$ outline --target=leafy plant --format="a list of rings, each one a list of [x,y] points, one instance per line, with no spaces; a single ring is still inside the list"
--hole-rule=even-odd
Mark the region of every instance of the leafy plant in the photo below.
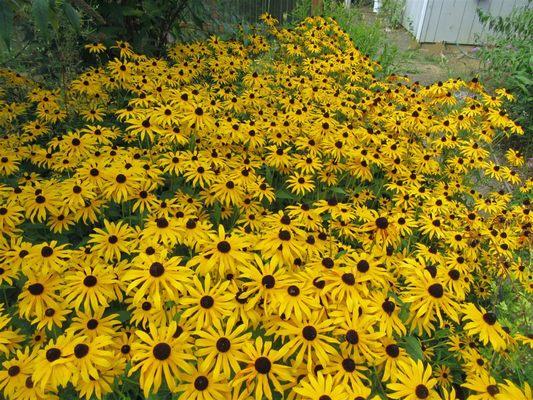
[[[83,61],[80,51],[79,38],[88,34],[87,21],[80,12],[73,7],[73,2],[40,0],[28,1],[0,0],[0,63],[5,66],[16,69],[36,77],[44,77],[55,82],[63,89],[66,82],[72,79],[79,69]]]
[[[56,91],[8,69],[0,69],[0,311],[0,398],[118,399],[293,398],[346,399],[350,398],[451,399],[481,398],[488,389],[503,399],[528,398],[532,356],[530,330],[531,231],[528,219],[532,186],[514,168],[524,160],[514,154],[499,166],[491,163],[491,137],[478,127],[493,126],[495,130],[514,130],[515,124],[501,109],[502,90],[492,98],[479,84],[458,79],[419,87],[377,77],[376,64],[354,48],[353,40],[330,18],[308,18],[291,30],[279,28],[267,14],[261,26],[243,26],[236,40],[213,39],[173,45],[166,57],[145,56],[124,45],[122,52],[93,45],[96,68],[88,68]],[[481,174],[496,190],[476,191]],[[337,8],[325,8],[346,24],[351,20]],[[503,191],[503,185],[522,193],[524,201]],[[492,384],[478,384],[480,375]]]
[[[207,37],[211,32],[230,31],[225,23],[231,16],[227,1],[206,2],[183,0],[102,1],[98,0],[0,0],[0,65],[25,73],[35,78],[45,77],[62,87],[69,81],[84,67],[94,64],[94,59],[90,58],[82,46],[89,42],[103,42],[108,48],[120,40],[127,41],[137,50],[150,55],[159,56],[164,54],[169,44],[178,41],[194,40]]]
[[[533,144],[531,137],[533,130],[533,117],[531,109],[533,82],[533,43],[531,39],[533,31],[533,10],[529,8],[520,8],[514,10],[510,15],[503,17],[494,17],[478,9],[478,15],[480,20],[489,34],[483,39],[484,44],[478,52],[482,63],[482,77],[492,90],[498,87],[506,87],[517,99],[507,107],[513,118],[523,126],[525,134],[521,137],[506,141],[505,144],[520,147],[524,153],[531,155]]]
[[[403,13],[405,6],[405,0],[382,0],[382,4],[380,10],[380,14],[384,19],[389,28],[396,29],[402,26],[403,17]]]

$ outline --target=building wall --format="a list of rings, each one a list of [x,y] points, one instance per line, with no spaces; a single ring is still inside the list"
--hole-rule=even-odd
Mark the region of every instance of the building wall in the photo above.
[[[403,22],[404,27],[410,31],[420,43],[430,43],[443,42],[465,44],[476,44],[478,35],[484,35],[483,28],[477,16],[476,9],[480,8],[494,16],[506,16],[516,7],[524,7],[529,5],[528,0],[406,0]]]

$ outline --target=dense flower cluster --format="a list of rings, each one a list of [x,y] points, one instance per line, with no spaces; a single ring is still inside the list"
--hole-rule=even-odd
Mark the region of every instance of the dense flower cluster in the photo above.
[[[518,254],[531,244],[529,202],[516,202],[508,190],[492,191],[487,179],[504,189],[518,186],[527,195],[533,186],[516,172],[524,157],[510,149],[503,165],[491,158],[490,144],[497,133],[523,133],[500,107],[511,95],[503,89],[488,95],[479,82],[456,79],[424,86],[396,76],[377,78],[381,66],[361,54],[334,21],[312,17],[291,30],[277,28],[273,19],[265,16],[266,26],[231,42],[218,39],[172,47],[166,60],[137,55],[127,43],[119,42],[113,50],[97,43],[86,48],[100,57],[115,54],[108,61],[81,74],[65,91],[46,89],[11,71],[2,71],[0,185],[0,279],[3,295],[0,323],[0,390],[6,399],[54,399],[57,395],[101,398],[109,392],[175,393],[182,399],[311,399],[316,400],[381,399],[456,399],[469,392],[470,399],[532,399],[529,386],[493,374],[487,354],[502,356],[533,346],[532,338],[502,326],[491,304],[492,281],[508,280],[525,293],[532,293],[530,266]]]

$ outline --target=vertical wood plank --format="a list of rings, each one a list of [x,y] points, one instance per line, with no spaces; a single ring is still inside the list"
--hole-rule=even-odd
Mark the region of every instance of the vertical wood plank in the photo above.
[[[435,4],[434,0],[429,0],[428,2],[427,9],[425,15],[422,16],[423,19],[422,24],[422,31],[419,40],[422,44],[423,43],[431,42],[428,37],[429,27],[431,16],[434,12]]]

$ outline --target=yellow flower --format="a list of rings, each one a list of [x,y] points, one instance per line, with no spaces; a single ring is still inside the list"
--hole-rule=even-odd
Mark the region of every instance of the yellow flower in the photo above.
[[[95,233],[90,235],[91,239],[89,241],[92,245],[92,250],[103,257],[107,261],[116,259],[117,260],[121,260],[121,253],[130,253],[130,241],[133,237],[133,233],[130,227],[122,221],[115,223],[104,220],[104,229],[98,228],[94,228]]]
[[[492,312],[486,312],[485,309],[481,308],[481,312],[473,303],[467,303],[464,307],[464,319],[470,321],[464,324],[464,328],[471,335],[477,334],[482,342],[482,343],[486,344],[490,343],[495,350],[505,349],[507,346],[506,339],[507,335],[497,320],[497,316]]]
[[[84,46],[89,52],[90,53],[98,54],[106,51],[106,47],[102,43],[94,42],[92,43],[90,43]]]
[[[422,361],[415,361],[410,358],[409,362],[402,362],[399,364],[398,377],[398,382],[388,384],[387,388],[394,392],[387,394],[391,399],[414,400],[425,399],[432,400],[438,400],[440,395],[433,389],[437,382],[436,379],[431,377],[432,373],[431,366],[424,367]]]
[[[168,387],[172,390],[176,389],[176,379],[179,375],[180,369],[192,374],[192,367],[186,362],[194,357],[180,350],[178,338],[174,338],[177,326],[176,322],[172,322],[167,326],[158,327],[152,324],[150,326],[150,335],[138,329],[135,333],[138,339],[133,343],[132,349],[134,355],[132,359],[134,366],[130,370],[128,374],[131,376],[135,371],[140,370],[140,377],[139,382],[145,396],[148,397],[150,393],[156,393],[161,385],[163,376]]]

